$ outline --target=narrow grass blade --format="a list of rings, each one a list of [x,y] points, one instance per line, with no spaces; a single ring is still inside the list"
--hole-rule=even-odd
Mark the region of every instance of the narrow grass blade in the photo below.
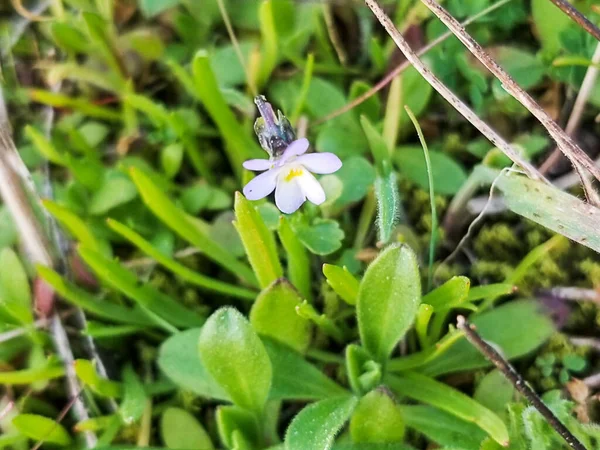
[[[428,290],[431,288],[433,272],[433,264],[435,255],[435,251],[437,239],[437,234],[438,222],[435,201],[435,191],[433,181],[429,151],[421,128],[415,116],[408,106],[406,104],[405,109],[411,120],[416,130],[423,149],[426,162],[428,176],[429,192],[432,218],[431,223],[431,236],[429,250],[428,281]]]
[[[147,284],[141,285],[134,274],[123,268],[119,263],[85,247],[79,247],[79,253],[84,260],[105,283],[122,293],[141,306],[153,312],[172,325],[184,328],[198,326],[204,324],[204,319],[172,298],[164,294]]]
[[[245,281],[256,286],[254,272],[245,264],[240,262],[225,249],[216,243],[193,223],[192,218],[175,205],[161,189],[153,183],[147,175],[138,169],[131,168],[131,176],[138,189],[145,204],[151,209],[154,214],[170,228],[201,251],[208,257]]]
[[[89,313],[112,322],[134,325],[149,326],[154,326],[152,321],[139,311],[133,310],[120,305],[101,300],[84,290],[70,283],[53,270],[44,266],[36,266],[39,276],[55,290],[65,300]]]
[[[287,219],[283,215],[280,219],[278,230],[278,235],[287,255],[287,271],[288,277],[291,282],[298,290],[304,298],[310,301],[312,299],[311,284],[311,274],[310,259],[304,246],[294,232]]]
[[[240,236],[247,254],[248,258],[261,287],[264,289],[277,279],[283,276],[283,271],[278,257],[276,244],[272,233],[266,226],[259,213],[254,207],[240,192],[236,192],[235,197],[235,208],[236,219],[234,225]]]
[[[195,56],[192,67],[196,96],[202,103],[217,126],[226,143],[225,148],[232,167],[235,173],[241,176],[242,172],[242,163],[247,159],[260,156],[261,152],[258,146],[250,136],[240,125],[226,103],[219,89],[217,81],[210,65],[210,59],[206,52],[200,51]]]
[[[399,394],[434,406],[465,420],[476,424],[490,435],[495,441],[504,446],[508,445],[509,437],[507,428],[503,421],[497,415],[466,395],[445,384],[423,375],[413,372],[407,372],[397,376],[391,374],[387,380],[391,388]]]
[[[222,282],[212,277],[206,276],[192,270],[173,259],[167,256],[140,235],[128,227],[112,219],[107,219],[108,226],[114,231],[130,242],[147,255],[166,268],[186,281],[206,290],[220,293],[225,295],[253,301],[259,293],[252,290]]]

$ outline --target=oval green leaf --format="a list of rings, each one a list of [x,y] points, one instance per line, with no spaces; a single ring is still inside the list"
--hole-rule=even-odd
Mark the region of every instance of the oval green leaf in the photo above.
[[[271,386],[272,376],[271,364],[267,353],[262,343],[245,317],[238,311],[232,308],[221,308],[211,315],[202,329],[199,340],[199,350],[201,359],[210,374],[229,395],[235,404],[258,413],[262,412]]]
[[[304,408],[292,421],[286,433],[285,442],[285,446],[286,450],[328,450],[332,447],[335,437],[353,411],[357,403],[356,397],[340,397],[325,400],[312,404]]]
[[[357,315],[360,335],[363,345],[372,356],[383,364],[390,355],[394,347],[403,336],[412,324],[417,313],[421,298],[420,276],[415,254],[407,245],[393,245],[384,250],[367,269],[360,285],[357,306]]]

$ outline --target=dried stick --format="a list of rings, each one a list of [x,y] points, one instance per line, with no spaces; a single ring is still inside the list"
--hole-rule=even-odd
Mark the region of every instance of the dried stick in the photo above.
[[[50,267],[54,265],[50,244],[41,227],[30,202],[30,196],[37,197],[34,192],[27,192],[29,187],[26,181],[29,177],[22,177],[19,172],[22,162],[9,133],[9,125],[7,121],[6,108],[0,90],[0,111],[2,111],[0,123],[0,195],[12,216],[20,233],[22,242],[30,259],[34,263]],[[74,357],[62,321],[55,312],[51,318],[50,328],[56,350],[65,365],[67,388],[73,402],[73,410],[78,420],[87,420],[89,416],[86,406],[79,396],[81,387],[74,371],[73,364]],[[90,448],[95,446],[97,439],[93,432],[85,432],[86,445]],[[20,160],[20,164],[15,163]]]
[[[516,164],[522,167],[528,176],[533,179],[546,181],[536,168],[527,161],[489,126],[483,121],[465,104],[442,83],[424,64],[415,53],[387,15],[375,0],[365,0],[365,2],[383,26],[407,59],[415,68],[432,86],[445,99],[462,115],[478,129],[491,143],[502,151]]]
[[[592,58],[592,63],[587,70],[567,124],[565,130],[568,135],[573,136],[579,126],[585,106],[594,87],[598,76],[599,70],[597,66],[600,61],[600,43],[598,43]],[[540,167],[540,172],[546,174],[559,160],[561,153],[559,149],[554,149],[551,155],[544,161]]]
[[[578,24],[582,28],[587,32],[593,36],[596,40],[600,41],[600,29],[597,27],[580,12],[576,8],[572,6],[572,4],[565,0],[550,0],[553,4],[563,11],[569,18]]]
[[[500,67],[497,63],[465,30],[458,21],[434,0],[421,0],[454,34],[480,62],[502,82],[504,89],[514,97],[535,116],[546,129],[550,135],[557,143],[559,148],[571,161],[577,170],[578,164],[593,174],[596,179],[600,180],[600,168],[595,165],[593,160],[581,149],[537,103],[527,92],[523,90],[505,70]]]
[[[582,443],[574,436],[543,402],[539,396],[527,385],[525,380],[521,376],[512,366],[509,362],[505,359],[475,331],[475,327],[469,323],[463,316],[458,316],[457,321],[457,328],[464,331],[466,337],[473,346],[478,350],[503,373],[503,374],[514,386],[538,411],[569,445],[573,450],[586,450]]]
[[[346,105],[339,109],[334,111],[327,115],[320,118],[313,122],[314,126],[324,123],[347,112],[356,107],[381,90],[389,84],[395,77],[399,75],[412,65],[409,60],[405,60],[396,67],[383,78],[374,86],[364,93]],[[513,0],[500,0],[462,22],[462,26],[467,26]],[[422,56],[453,35],[451,31],[447,31],[426,45],[416,52],[417,56]]]

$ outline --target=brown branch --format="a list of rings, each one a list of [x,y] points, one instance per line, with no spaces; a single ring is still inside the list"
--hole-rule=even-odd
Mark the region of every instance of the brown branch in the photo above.
[[[582,117],[585,106],[595,85],[599,71],[597,65],[600,61],[600,43],[598,43],[592,59],[592,63],[587,70],[567,124],[565,130],[568,135],[573,136],[577,130]],[[561,155],[561,151],[555,148],[549,157],[544,161],[540,167],[540,172],[544,174],[551,170],[558,161]]]
[[[365,2],[383,26],[407,59],[415,68],[431,85],[445,99],[462,115],[478,129],[491,143],[502,151],[516,164],[522,167],[528,176],[533,179],[546,181],[536,168],[527,161],[488,125],[483,121],[465,104],[440,81],[424,64],[415,53],[387,15],[375,0],[365,0]]]
[[[600,41],[600,29],[596,26],[580,12],[567,1],[565,0],[550,0],[553,4],[563,11],[567,16],[597,40]]]
[[[341,108],[332,112],[327,115],[320,118],[313,122],[313,125],[319,125],[339,116],[353,109],[387,86],[394,78],[402,73],[411,66],[410,61],[405,60],[396,67],[383,78],[378,83],[363,94]],[[513,0],[500,0],[462,22],[462,26],[467,26]],[[439,36],[416,52],[419,57],[424,55],[453,35],[449,30]]]
[[[500,80],[505,90],[514,97],[538,119],[558,145],[559,149],[569,158],[577,170],[579,164],[592,173],[596,179],[600,180],[600,168],[595,165],[593,160],[583,151],[535,101],[527,92],[523,90],[505,70],[501,68],[498,64],[466,31],[455,18],[450,15],[447,11],[434,0],[421,0],[454,34],[481,63]]]
[[[466,337],[473,346],[478,350],[503,373],[503,374],[514,386],[537,410],[568,444],[573,450],[586,450],[583,445],[566,427],[543,402],[539,396],[532,390],[526,382],[510,363],[505,359],[475,331],[475,327],[469,323],[463,316],[458,316],[457,321],[457,328],[464,331]]]

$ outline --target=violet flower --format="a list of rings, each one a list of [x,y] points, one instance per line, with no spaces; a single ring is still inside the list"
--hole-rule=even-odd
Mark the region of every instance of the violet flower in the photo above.
[[[324,190],[313,174],[329,174],[341,169],[342,163],[334,153],[317,153],[305,154],[309,146],[309,141],[305,138],[294,140],[294,134],[290,124],[279,110],[276,118],[271,106],[264,97],[260,96],[254,99],[262,117],[258,118],[255,124],[255,129],[262,147],[269,155],[270,159],[254,159],[243,162],[243,167],[251,171],[265,171],[253,179],[244,187],[243,192],[248,200],[260,200],[275,191],[275,202],[277,207],[286,214],[290,214],[296,211],[307,200],[317,205],[322,204],[326,198]]]

